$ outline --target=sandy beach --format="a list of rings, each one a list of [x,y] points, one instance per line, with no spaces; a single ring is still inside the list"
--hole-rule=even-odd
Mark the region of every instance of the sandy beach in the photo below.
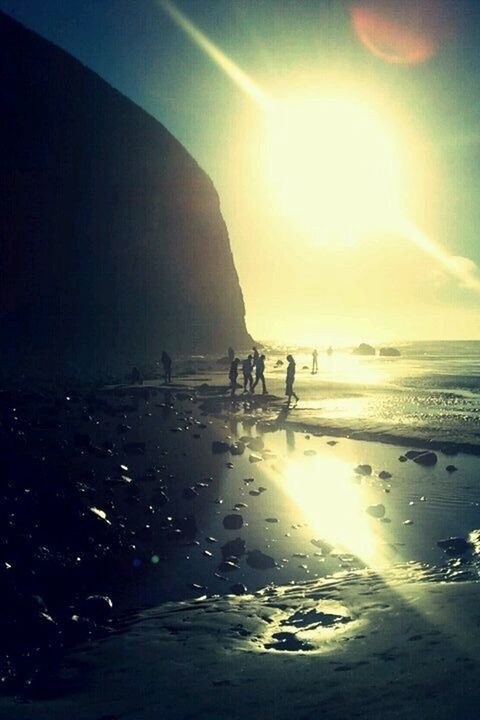
[[[228,397],[221,370],[183,377],[167,389],[155,378],[136,386],[113,386],[97,390],[86,414],[82,396],[66,395],[56,414],[57,425],[28,428],[30,452],[59,455],[71,478],[89,478],[86,506],[115,532],[121,527],[125,540],[114,552],[112,543],[92,577],[73,589],[68,601],[78,615],[79,597],[87,591],[113,600],[112,612],[97,620],[81,643],[75,642],[40,686],[28,673],[16,697],[1,701],[7,716],[24,720],[76,717],[80,720],[103,718],[240,718],[249,713],[248,688],[254,682],[256,717],[316,717],[321,707],[332,717],[403,717],[418,707],[419,690],[435,662],[440,669],[421,698],[422,717],[448,717],[473,692],[475,634],[467,630],[476,626],[477,559],[480,498],[476,482],[480,458],[458,450],[431,451],[432,442],[395,445],[387,435],[374,442],[337,435],[334,427],[302,421],[302,400],[287,413],[281,395]],[[65,634],[65,612],[47,610]],[[26,426],[29,413],[37,413],[39,400],[20,411]],[[280,378],[268,382],[280,391]]]

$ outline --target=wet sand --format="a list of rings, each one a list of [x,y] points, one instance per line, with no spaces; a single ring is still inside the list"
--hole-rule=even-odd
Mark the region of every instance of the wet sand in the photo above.
[[[283,421],[280,398],[229,400],[220,389],[203,382],[171,388],[169,396],[155,383],[121,391],[136,398],[121,428],[101,414],[88,422],[96,447],[112,435],[112,427],[122,438],[107,457],[92,460],[91,453],[78,452],[73,463],[81,468],[94,464],[97,477],[109,476],[113,464],[123,463],[138,490],[138,499],[127,503],[129,490],[121,485],[113,488],[113,513],[123,512],[134,527],[127,566],[109,584],[116,615],[107,622],[107,638],[93,639],[65,659],[50,697],[25,704],[5,699],[0,706],[11,718],[154,718],[218,718],[316,716],[321,708],[331,717],[403,717],[416,707],[424,708],[424,717],[470,717],[465,692],[476,694],[472,679],[477,655],[477,537],[474,531],[480,527],[479,458],[470,455],[437,453],[435,465],[425,467],[405,457],[406,448],[312,433],[312,428],[295,431]],[[448,555],[436,542],[452,536],[463,538],[466,546]],[[125,454],[126,443],[146,443],[142,454]],[[101,511],[108,496],[99,491],[95,501]],[[69,418],[67,435],[78,429],[76,419]],[[295,423],[295,409],[288,416]]]

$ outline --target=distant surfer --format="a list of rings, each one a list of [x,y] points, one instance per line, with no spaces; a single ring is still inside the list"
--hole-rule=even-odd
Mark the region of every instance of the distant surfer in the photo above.
[[[312,355],[312,374],[314,374],[318,372],[318,353],[317,349],[314,349]]]
[[[285,393],[288,399],[288,405],[290,404],[292,395],[297,403],[299,399],[293,389],[295,378],[295,372],[296,366],[295,361],[292,355],[288,355],[286,359],[288,362],[286,380],[286,389]]]
[[[166,351],[162,351],[161,361],[163,366],[164,372],[164,380],[165,384],[171,383],[171,372],[172,360]]]

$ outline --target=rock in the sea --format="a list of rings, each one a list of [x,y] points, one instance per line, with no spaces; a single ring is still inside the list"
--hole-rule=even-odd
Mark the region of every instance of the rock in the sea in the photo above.
[[[418,464],[425,467],[430,467],[436,464],[438,459],[436,454],[431,451],[426,451],[419,454],[413,458],[413,461]]]
[[[263,459],[264,458],[260,455],[256,453],[252,453],[251,455],[250,453],[249,459],[250,463],[257,463],[262,461]]]
[[[225,516],[223,520],[223,525],[226,529],[231,530],[237,530],[244,526],[243,519],[242,515],[238,514],[230,514]]]
[[[212,444],[212,453],[215,454],[223,454],[229,452],[230,450],[231,445],[227,442],[223,441],[213,441]]]
[[[465,538],[459,537],[450,537],[450,538],[439,540],[436,545],[443,550],[449,555],[454,556],[463,554],[472,548],[472,544],[468,542]]]
[[[397,357],[401,355],[400,351],[396,348],[392,347],[382,347],[379,351],[379,355],[385,357]]]
[[[221,546],[222,557],[225,559],[229,557],[234,556],[240,558],[245,554],[246,548],[246,542],[242,538],[238,537],[237,538],[228,542]]]
[[[113,607],[112,599],[105,595],[91,595],[86,598],[82,604],[83,615],[88,618],[98,623],[104,623],[111,615]]]
[[[445,468],[447,472],[452,473],[456,472],[459,469],[455,466],[453,465],[449,465]]]
[[[251,438],[249,439],[248,443],[247,443],[250,450],[255,451],[261,451],[264,447],[264,442],[262,438],[258,436],[257,437]]]
[[[368,476],[372,474],[372,468],[370,465],[366,464],[360,464],[355,468],[354,472],[359,475]]]
[[[257,549],[252,551],[247,554],[247,564],[252,568],[265,570],[266,569],[270,569],[275,567],[275,562],[274,558],[264,553]]]
[[[355,348],[352,352],[355,354],[359,355],[370,356],[375,355],[375,349],[374,347],[370,345],[365,343],[361,343],[360,345]]]
[[[383,480],[391,479],[392,475],[390,472],[383,470],[379,473],[378,477]]]
[[[247,588],[244,584],[240,583],[236,583],[230,587],[230,591],[232,594],[239,595],[243,595],[247,593]]]

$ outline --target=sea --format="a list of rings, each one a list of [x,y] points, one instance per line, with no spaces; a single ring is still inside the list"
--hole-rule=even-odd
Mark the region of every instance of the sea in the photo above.
[[[480,450],[480,341],[419,341],[395,345],[402,355],[395,357],[370,356],[355,355],[350,348],[336,349],[329,355],[324,348],[318,348],[318,373],[312,374],[312,353],[302,348],[290,348],[296,360],[296,391],[300,399],[295,411],[302,419],[319,424],[333,424],[338,427],[369,430],[379,436],[391,434],[400,437],[457,444],[464,450]],[[285,349],[276,350],[268,356],[267,373],[271,392],[281,393],[286,368]]]

